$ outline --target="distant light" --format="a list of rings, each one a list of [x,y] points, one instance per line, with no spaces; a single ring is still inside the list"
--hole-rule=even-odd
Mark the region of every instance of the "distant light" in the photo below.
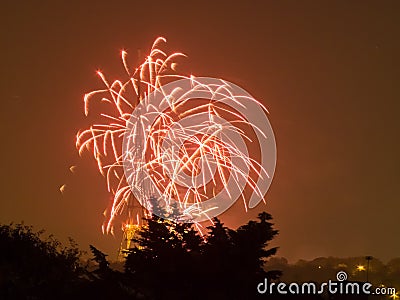
[[[365,271],[366,270],[365,266],[361,265],[358,265],[357,268],[358,271]]]

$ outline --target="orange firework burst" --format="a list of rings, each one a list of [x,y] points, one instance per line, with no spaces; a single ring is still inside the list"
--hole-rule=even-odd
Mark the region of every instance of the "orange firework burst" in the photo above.
[[[112,232],[115,219],[125,211],[129,214],[128,224],[140,217],[132,211],[131,200],[136,199],[148,212],[152,212],[151,198],[167,211],[174,207],[179,213],[174,216],[175,220],[198,223],[221,213],[230,207],[241,196],[245,207],[253,207],[261,201],[270,184],[275,166],[275,142],[272,130],[265,114],[265,108],[245,91],[235,85],[220,79],[188,77],[176,73],[176,64],[175,59],[184,55],[180,53],[167,54],[159,48],[160,43],[165,42],[165,38],[157,38],[149,54],[141,65],[131,71],[127,62],[127,53],[122,51],[122,62],[129,78],[124,82],[116,80],[110,84],[102,73],[97,72],[105,85],[105,89],[93,91],[84,96],[85,114],[89,113],[89,103],[93,97],[108,105],[107,113],[100,112],[102,122],[78,133],[76,144],[80,154],[86,149],[91,150],[97,162],[100,173],[106,177],[108,189],[114,196],[103,231]],[[263,154],[265,150],[271,159],[267,160]],[[246,198],[250,199],[247,205]]]

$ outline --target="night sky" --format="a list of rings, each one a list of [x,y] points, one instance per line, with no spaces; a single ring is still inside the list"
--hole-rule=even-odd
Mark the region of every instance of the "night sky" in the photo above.
[[[70,235],[86,250],[90,243],[114,257],[120,238],[101,234],[102,212],[107,206],[110,196],[106,191],[105,181],[97,171],[95,162],[88,153],[79,158],[75,146],[75,134],[89,124],[83,113],[83,97],[86,92],[103,87],[94,71],[101,69],[108,78],[114,80],[125,74],[120,58],[120,49],[128,50],[133,66],[138,47],[145,53],[156,37],[163,36],[168,39],[167,50],[184,52],[189,57],[178,62],[187,74],[222,78],[242,86],[269,108],[269,118],[275,133],[278,151],[276,174],[267,196],[267,205],[261,204],[246,214],[239,204],[221,217],[227,226],[237,227],[264,210],[270,212],[280,233],[273,245],[281,246],[277,254],[293,261],[324,256],[351,256],[370,255],[386,260],[400,255],[399,225],[400,201],[399,117],[400,109],[400,3],[396,1],[233,1],[222,2],[190,1],[182,2],[152,1],[3,1],[0,14],[1,177],[0,223],[21,222],[43,228],[63,240]],[[68,184],[63,196],[58,189],[62,184]],[[74,175],[69,170],[70,165],[78,165]]]

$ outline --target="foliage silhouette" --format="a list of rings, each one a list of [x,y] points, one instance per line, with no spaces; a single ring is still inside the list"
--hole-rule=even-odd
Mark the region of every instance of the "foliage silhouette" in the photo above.
[[[260,277],[277,278],[280,274],[263,271],[264,260],[276,253],[276,248],[266,249],[267,244],[277,233],[270,222],[271,218],[268,214],[260,214],[258,221],[251,221],[236,230],[227,229],[216,217],[202,237],[192,224],[175,222],[153,215],[139,231],[132,244],[124,265],[124,272],[119,272],[112,269],[106,255],[94,246],[89,246],[93,256],[90,261],[95,267],[89,268],[89,263],[82,263],[82,253],[71,239],[70,245],[65,247],[52,236],[43,237],[43,231],[34,232],[32,228],[22,224],[0,225],[0,299],[188,299],[252,299],[256,290],[255,285]],[[181,214],[177,208],[167,212],[162,207],[155,207],[162,216],[173,216]]]
[[[207,285],[215,288],[209,290],[209,297],[218,292],[220,299],[231,299],[235,298],[242,299],[252,298],[256,296],[255,283],[267,278],[271,280],[279,279],[280,271],[265,271],[263,265],[265,260],[276,253],[277,248],[266,249],[269,242],[277,235],[278,231],[273,229],[273,224],[268,221],[272,219],[270,215],[266,213],[261,213],[258,217],[259,221],[251,221],[235,230],[228,229],[216,218],[214,218],[214,225],[208,227],[209,231],[207,241],[204,245],[204,263],[207,264],[210,271],[207,277]],[[214,284],[217,281],[218,286]]]
[[[42,238],[44,231],[34,232],[32,227],[26,226],[22,224],[12,224],[8,225],[0,225],[0,299],[54,299],[54,295],[61,295],[58,299],[70,294],[81,283],[81,276],[85,273],[85,268],[80,261],[81,252],[74,241],[70,239],[70,245],[65,247],[51,235],[46,238]]]
[[[192,281],[185,279],[192,277],[196,271],[193,265],[193,257],[199,254],[202,239],[192,225],[187,223],[178,223],[164,219],[154,214],[152,218],[146,219],[146,225],[141,228],[138,233],[138,237],[134,241],[134,246],[127,257],[125,265],[125,272],[131,276],[133,281],[138,282],[140,286],[144,288],[146,294],[157,299],[170,299],[168,298],[180,299],[185,296],[187,291],[191,289],[192,285]],[[159,215],[168,215],[162,208],[157,206],[156,209]],[[178,278],[182,276],[185,272],[185,278]]]
[[[110,265],[110,264],[105,257],[109,256],[103,253],[92,245],[89,245],[89,247],[94,257],[92,260],[96,262],[98,265],[98,270],[97,268],[94,272],[99,274],[100,277],[105,277],[111,272]]]
[[[152,218],[146,219],[147,223],[138,233],[138,237],[134,241],[134,245],[127,257],[125,265],[125,272],[144,289],[146,295],[155,299],[244,299],[255,296],[255,284],[260,278],[278,279],[280,272],[266,272],[263,268],[264,260],[276,253],[277,248],[265,249],[269,243],[279,231],[274,230],[270,215],[262,212],[259,216],[259,221],[251,221],[237,230],[225,228],[218,218],[213,218],[213,225],[208,227],[208,232],[202,238],[191,223],[178,223],[153,215]],[[168,215],[160,207],[155,207],[159,215]]]

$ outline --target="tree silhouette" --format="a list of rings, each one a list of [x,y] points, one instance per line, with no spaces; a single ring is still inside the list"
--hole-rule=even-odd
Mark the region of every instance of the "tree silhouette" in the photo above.
[[[273,229],[273,224],[268,221],[272,219],[270,215],[266,213],[261,213],[258,217],[259,221],[251,221],[235,230],[229,229],[222,224],[218,218],[213,218],[213,225],[208,227],[207,243],[204,244],[204,262],[209,272],[205,284],[210,288],[208,298],[217,296],[221,299],[233,299],[231,298],[246,299],[254,295],[255,291],[254,284],[265,278],[276,279],[280,276],[280,271],[272,271],[266,272],[263,267],[265,260],[276,253],[277,248],[266,249],[268,242],[274,238],[278,231]]]
[[[111,269],[109,263],[106,258],[108,256],[96,248],[92,245],[89,245],[90,249],[94,257],[91,260],[97,263],[97,268],[89,274],[90,279],[82,289],[80,294],[75,296],[78,297],[88,299],[117,299],[121,300],[126,299],[137,299],[140,294],[136,285],[132,282],[122,273]]]
[[[89,245],[89,247],[94,257],[95,258],[91,259],[97,263],[99,267],[94,272],[98,274],[101,278],[105,278],[106,277],[110,274],[111,270],[109,266],[110,265],[106,258],[109,255],[107,255],[103,253],[92,245]]]
[[[193,229],[192,225],[187,223],[179,223],[164,219],[158,216],[171,216],[174,212],[166,212],[158,206],[154,206],[152,210],[156,210],[158,215],[153,214],[151,218],[146,219],[147,224],[138,231],[138,237],[132,241],[134,246],[130,251],[126,259],[125,268],[126,273],[131,276],[133,281],[138,282],[140,286],[144,288],[146,294],[154,297],[158,299],[179,299],[185,296],[192,286],[190,278],[194,272],[192,265],[194,256],[199,254],[200,248],[202,241],[197,231]],[[182,278],[183,273],[186,277]]]
[[[218,218],[213,218],[213,225],[208,227],[208,233],[206,236],[206,242],[203,247],[202,258],[203,266],[201,270],[203,275],[203,285],[207,287],[203,292],[205,298],[211,299],[214,298],[224,299],[227,297],[231,297],[232,292],[231,287],[234,283],[231,281],[234,269],[238,266],[238,262],[232,261],[234,245],[231,237],[232,235],[232,230],[228,229]]]
[[[69,246],[65,247],[52,236],[43,237],[43,231],[34,232],[32,228],[21,224],[13,225],[0,225],[0,299],[159,299],[252,299],[256,290],[255,286],[264,277],[275,278],[278,273],[273,274],[263,271],[264,260],[276,252],[276,248],[267,249],[268,243],[277,233],[270,222],[271,216],[265,213],[259,215],[259,221],[251,221],[235,230],[228,229],[216,217],[202,237],[191,223],[174,222],[181,216],[178,207],[167,211],[160,207],[155,207],[161,215],[172,219],[172,221],[153,215],[139,231],[133,242],[125,263],[125,273],[112,270],[106,255],[91,244],[92,260],[96,265],[94,271],[89,271],[88,266],[81,262],[81,252],[71,239]]]
[[[249,295],[251,291],[254,292],[254,282],[262,281],[265,278],[272,280],[278,279],[281,274],[281,271],[270,271],[266,272],[263,267],[268,258],[276,254],[278,248],[276,247],[267,249],[269,242],[278,234],[277,230],[273,229],[273,224],[269,221],[273,219],[270,214],[263,212],[258,215],[259,221],[250,221],[246,224],[238,228],[238,230],[232,232],[232,238],[234,246],[234,250],[233,261],[240,261],[236,274],[240,276],[235,278],[237,283],[241,285],[240,291],[245,292],[245,295]]]
[[[261,213],[258,221],[251,221],[237,230],[231,230],[224,226],[217,217],[213,219],[213,225],[208,227],[208,233],[202,238],[190,223],[182,223],[166,220],[156,215],[146,220],[147,224],[138,232],[138,236],[134,241],[134,245],[127,257],[125,264],[125,270],[138,285],[145,288],[145,294],[156,299],[245,299],[252,295],[256,292],[255,285],[261,278],[275,279],[279,277],[280,272],[267,272],[263,270],[264,260],[276,253],[277,248],[266,249],[268,243],[278,233],[270,222],[271,216],[266,213]],[[159,207],[155,207],[159,215],[168,215]]]
[[[85,269],[80,260],[81,251],[78,249],[76,244],[70,239],[70,246],[64,247],[52,235],[46,238],[42,238],[44,231],[34,232],[32,227],[26,226],[22,224],[12,224],[8,225],[0,225],[0,273],[3,279],[0,283],[0,299],[24,299],[28,298],[37,299],[54,299],[55,295],[59,295],[58,299],[66,298],[80,285]]]

